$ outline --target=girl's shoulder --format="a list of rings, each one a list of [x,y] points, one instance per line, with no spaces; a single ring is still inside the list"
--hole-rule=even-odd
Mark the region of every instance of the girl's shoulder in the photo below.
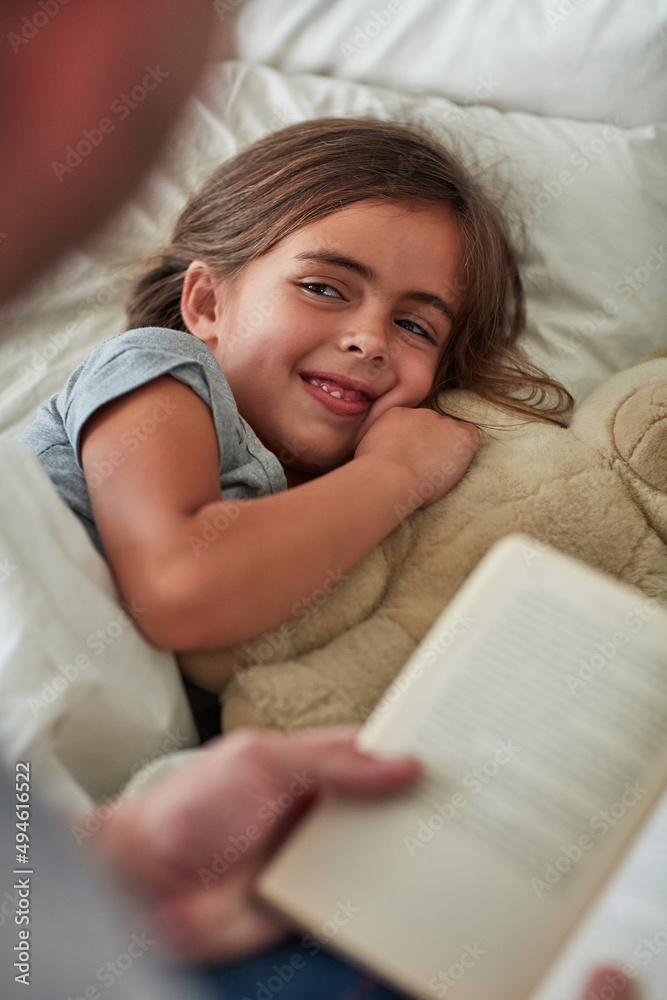
[[[66,397],[84,392],[96,394],[103,390],[105,394],[126,392],[162,375],[177,371],[182,380],[188,382],[210,404],[210,395],[228,392],[226,380],[214,355],[198,338],[187,332],[157,327],[146,327],[126,331],[104,341],[95,347],[71,376],[63,391]]]
[[[25,429],[22,436],[32,444],[37,437],[42,451],[48,442],[69,442],[77,454],[81,431],[86,422],[99,408],[161,376],[171,374],[187,385],[217,414],[224,414],[224,420],[235,419],[236,409],[232,394],[216,359],[206,346],[191,334],[164,328],[149,327],[126,331],[98,344],[69,377],[63,389],[41,407],[32,423]]]
[[[153,356],[163,354],[167,355],[174,354],[204,361],[215,360],[208,348],[196,337],[187,332],[158,327],[145,327],[127,330],[98,344],[85,359],[84,364],[98,364],[112,359],[126,353],[131,352],[135,358],[145,352]]]

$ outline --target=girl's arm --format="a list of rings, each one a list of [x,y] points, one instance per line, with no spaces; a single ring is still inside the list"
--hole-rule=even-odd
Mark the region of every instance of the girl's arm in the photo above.
[[[137,612],[136,624],[156,646],[182,650],[232,645],[274,628],[293,615],[295,602],[308,602],[330,574],[344,574],[401,522],[400,505],[408,503],[408,492],[424,481],[414,466],[400,458],[406,440],[383,446],[380,433],[375,448],[358,446],[359,457],[335,470],[285,492],[239,503],[221,500],[218,445],[211,412],[195,391],[167,374],[101,408],[87,421],[82,434],[81,459],[90,491],[95,519],[120,591]],[[442,436],[438,437],[440,465],[450,456],[461,468],[457,475],[449,475],[448,488],[464,473],[476,446],[473,442],[463,457],[453,458],[462,441],[453,434],[457,444],[444,453]],[[432,411],[393,408],[463,428]],[[166,395],[170,407],[161,407],[162,423],[151,416]],[[388,410],[361,441],[365,446],[368,435],[393,412]],[[149,434],[140,430],[147,417],[155,429]]]

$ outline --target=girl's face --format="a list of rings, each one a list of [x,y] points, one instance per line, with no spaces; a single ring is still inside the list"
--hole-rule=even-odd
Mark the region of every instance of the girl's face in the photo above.
[[[210,347],[227,378],[240,411],[265,446],[279,457],[291,485],[328,471],[351,459],[358,443],[375,420],[392,406],[416,407],[429,393],[456,304],[461,252],[456,222],[446,209],[367,201],[353,204],[298,230],[245,268],[235,282],[212,281],[209,269],[199,261],[189,266],[184,285],[182,312],[189,330]]]

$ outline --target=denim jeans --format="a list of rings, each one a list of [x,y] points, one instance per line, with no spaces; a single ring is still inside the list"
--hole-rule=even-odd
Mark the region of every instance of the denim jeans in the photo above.
[[[215,1000],[404,1000],[404,996],[381,984],[372,976],[356,969],[323,950],[308,936],[309,945],[304,946],[304,939],[293,935],[282,944],[245,960],[223,967],[213,967],[200,972],[200,978]]]

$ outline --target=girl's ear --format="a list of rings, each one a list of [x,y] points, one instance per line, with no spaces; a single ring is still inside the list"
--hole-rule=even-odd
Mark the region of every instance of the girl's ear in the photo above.
[[[217,344],[219,334],[217,322],[220,310],[218,298],[216,294],[220,283],[213,274],[209,265],[200,260],[194,260],[185,271],[181,300],[181,313],[188,331],[196,336],[212,350]]]

